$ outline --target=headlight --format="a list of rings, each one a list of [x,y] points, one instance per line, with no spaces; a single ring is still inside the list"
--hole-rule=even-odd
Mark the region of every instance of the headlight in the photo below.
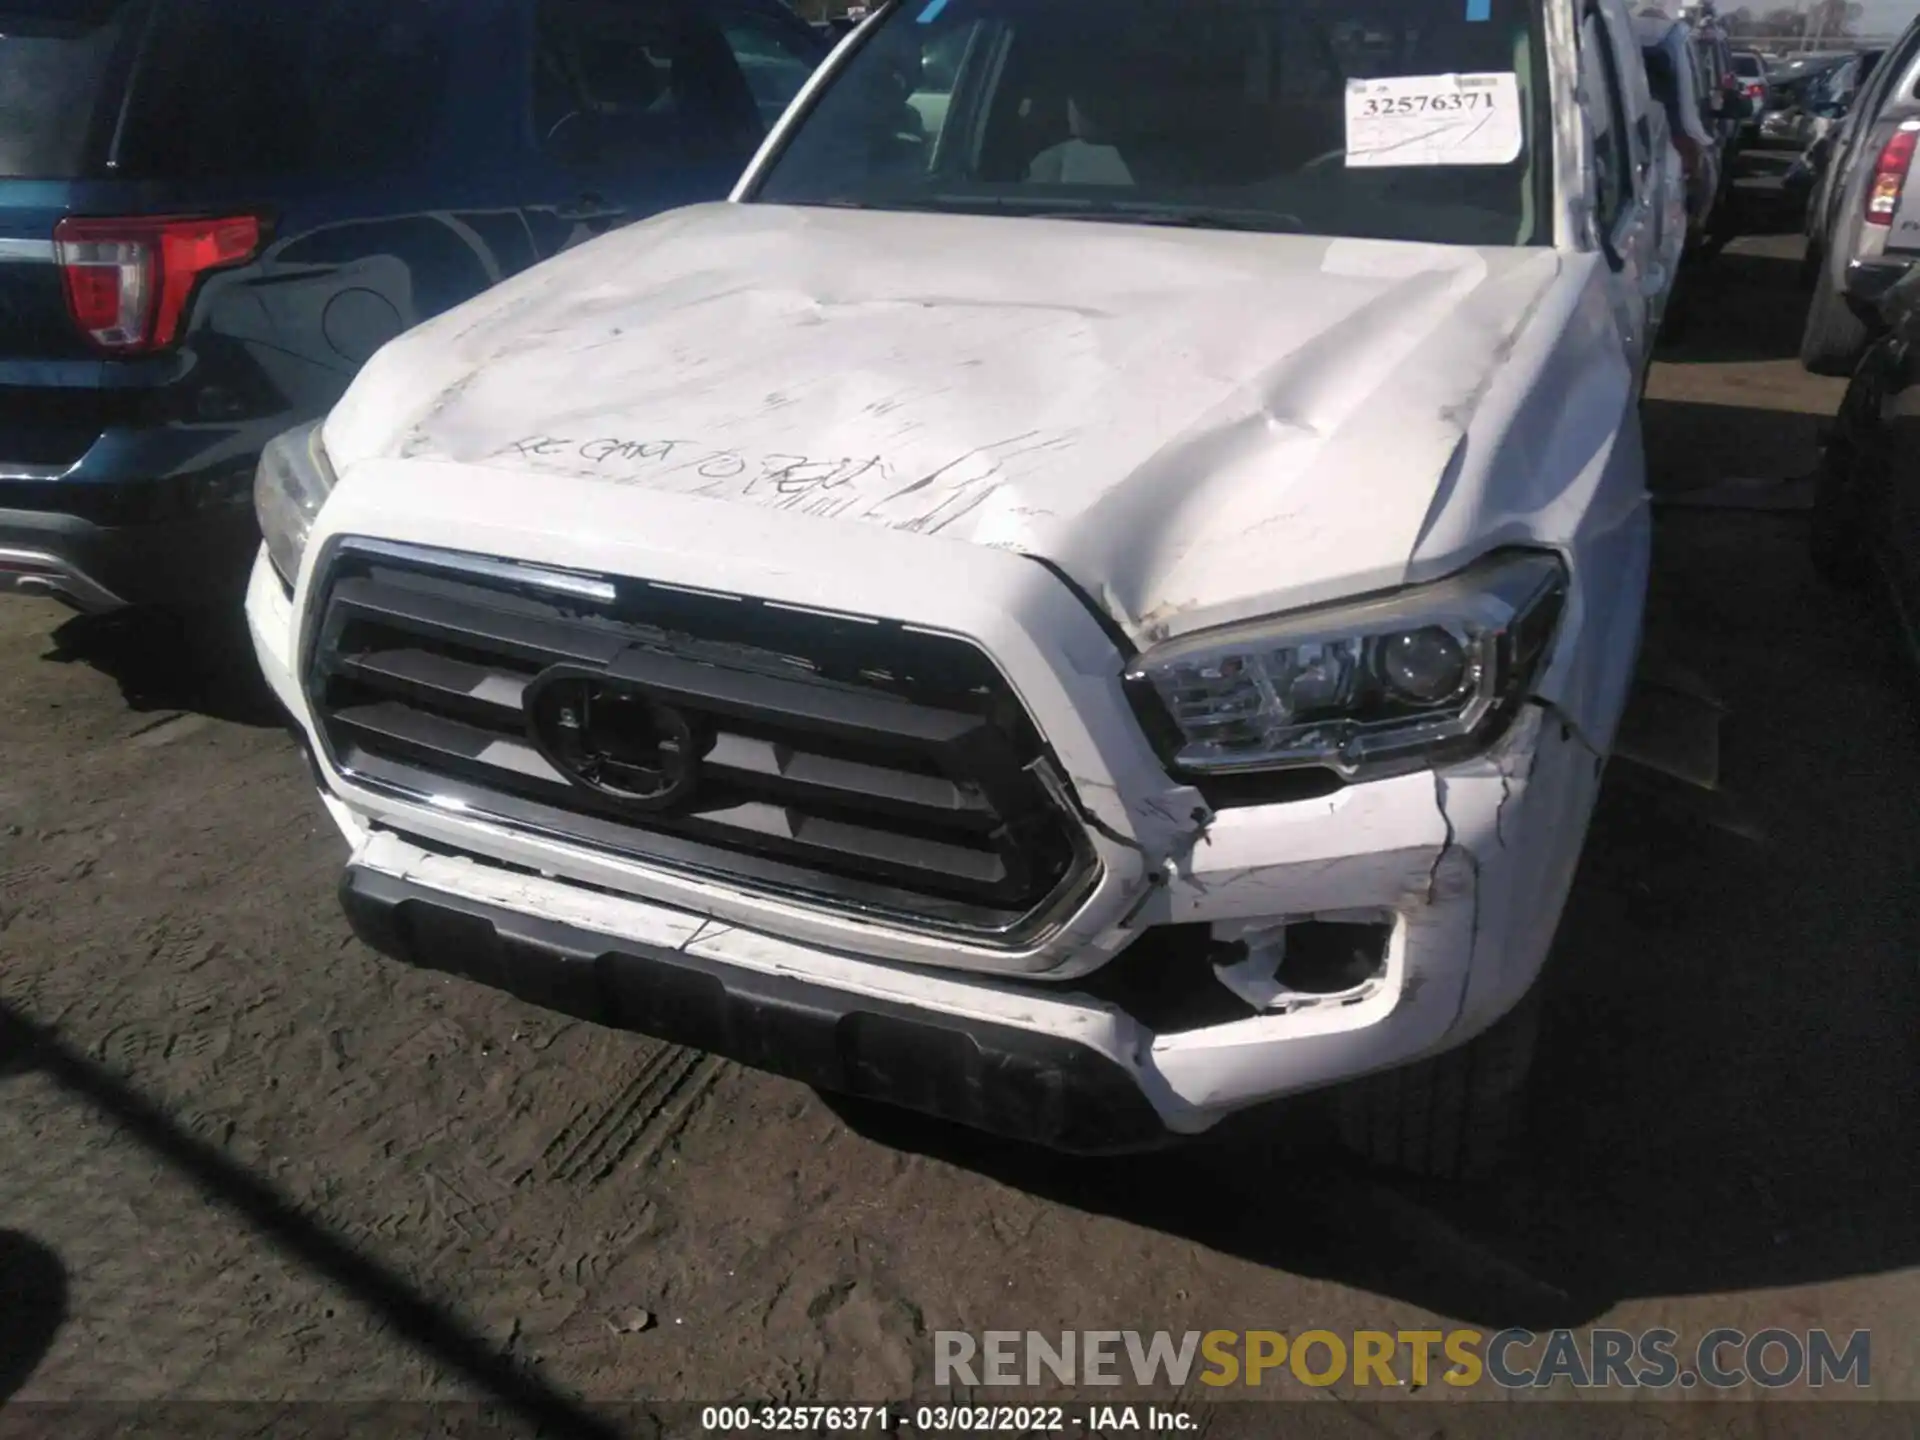
[[[1567,576],[1558,558],[1540,552],[1503,552],[1445,580],[1379,597],[1201,633],[1156,648],[1141,656],[1127,674],[1128,687],[1152,728],[1166,735],[1167,760],[1175,770],[1197,776],[1324,766],[1352,780],[1403,771],[1469,752],[1491,741],[1545,660],[1563,603]]]
[[[294,583],[314,519],[336,482],[321,441],[321,422],[317,421],[297,427],[276,437],[264,448],[254,478],[254,503],[260,529],[273,565],[288,585]]]

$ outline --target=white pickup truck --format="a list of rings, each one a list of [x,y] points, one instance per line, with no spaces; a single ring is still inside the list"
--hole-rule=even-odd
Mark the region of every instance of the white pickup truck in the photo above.
[[[342,896],[357,932],[389,954],[792,1076],[1075,1152],[1148,1146],[1272,1098],[1335,1085],[1346,1133],[1377,1161],[1448,1174],[1489,1162],[1511,1129],[1533,1043],[1537,989],[1636,659],[1650,538],[1636,398],[1684,228],[1684,189],[1619,0],[903,0],[880,7],[799,95],[727,203],[686,209],[594,240],[389,344],[322,425],[285,435],[262,460],[256,494],[265,541],[247,603],[261,665],[306,735],[323,799],[352,847]],[[934,49],[960,57],[941,105],[915,104]]]

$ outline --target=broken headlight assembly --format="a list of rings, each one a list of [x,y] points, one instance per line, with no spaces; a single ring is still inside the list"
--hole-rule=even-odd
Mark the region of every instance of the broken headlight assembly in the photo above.
[[[1400,773],[1471,753],[1496,739],[1547,658],[1565,599],[1567,573],[1557,556],[1532,550],[1496,553],[1443,580],[1383,595],[1198,633],[1149,650],[1128,669],[1127,689],[1175,773],[1195,778],[1320,767],[1350,780]]]
[[[336,481],[321,440],[322,421],[315,421],[279,434],[264,447],[254,477],[254,505],[262,536],[274,568],[290,587],[297,579],[299,566],[314,521]]]

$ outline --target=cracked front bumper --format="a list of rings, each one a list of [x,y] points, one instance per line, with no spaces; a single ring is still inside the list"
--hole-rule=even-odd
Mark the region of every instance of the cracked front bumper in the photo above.
[[[706,944],[720,927],[657,931],[639,921],[618,937],[529,913],[528,909],[458,896],[357,864],[349,869],[341,887],[342,904],[357,934],[375,949],[408,962],[469,976],[559,1013],[656,1035],[842,1093],[878,1100],[1074,1153],[1108,1153],[1152,1146],[1168,1133],[1127,1067],[1077,1038],[844,988],[804,974],[741,963]]]
[[[1496,751],[1468,765],[1354,785],[1320,798],[1220,809],[1205,826],[1154,835],[1137,824],[1142,813],[1181,813],[1165,776],[1149,758],[1130,772],[1123,737],[1107,733],[1084,745],[1047,705],[1037,705],[1083,800],[1114,838],[1104,860],[1121,893],[1093,898],[1065,931],[1032,955],[984,956],[764,901],[668,886],[616,857],[362,791],[317,759],[326,804],[352,847],[352,893],[385,895],[384,910],[430,919],[358,924],[384,950],[413,962],[468,974],[545,1004],[565,989],[571,1008],[826,1085],[880,1095],[959,1120],[1078,1149],[1135,1143],[1138,1113],[1114,1100],[1116,1076],[1169,1132],[1196,1133],[1239,1108],[1397,1066],[1461,1043],[1509,1009],[1532,984],[1554,931],[1599,779],[1594,753],[1549,710],[1531,706]],[[1157,927],[1189,926],[1227,938],[1243,929],[1362,916],[1389,926],[1379,974],[1354,992],[1192,1028],[1160,1029],[1078,983]],[[247,608],[268,681],[316,745],[294,667],[297,606],[262,559]],[[907,1078],[869,1052],[875,1035],[888,1036],[886,1054],[916,1053],[927,1073]],[[1008,1121],[1009,1094],[1054,1096],[1026,1124]],[[1072,719],[1088,731],[1123,723],[1091,700]],[[643,997],[667,982],[707,997],[653,1005]],[[939,1033],[920,1046],[896,1044],[918,1025]],[[1012,666],[1028,697],[1045,688]],[[1105,1113],[1125,1135],[1115,1140],[1095,1119]],[[721,978],[687,982],[688,965]]]

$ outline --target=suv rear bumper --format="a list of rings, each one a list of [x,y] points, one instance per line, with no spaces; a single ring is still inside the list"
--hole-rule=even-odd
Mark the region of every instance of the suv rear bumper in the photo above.
[[[680,949],[617,938],[422,886],[380,871],[352,865],[341,882],[341,900],[355,933],[371,947],[401,961],[469,977],[551,1010],[694,1047],[828,1090],[873,1099],[1069,1152],[1106,1153],[1149,1147],[1169,1134],[1132,1075],[1107,1055],[1076,1040],[820,985],[793,975],[753,970]]]
[[[229,504],[191,516],[153,523],[108,526],[69,514],[0,508],[0,591],[52,596],[83,612],[97,613],[135,604],[189,608],[213,599],[237,598],[248,560],[258,543],[257,526],[249,506]]]
[[[1863,317],[1878,322],[1878,305],[1888,291],[1908,274],[1911,267],[1911,258],[1878,260],[1849,260],[1844,273],[1843,292],[1851,305],[1862,312]]]

